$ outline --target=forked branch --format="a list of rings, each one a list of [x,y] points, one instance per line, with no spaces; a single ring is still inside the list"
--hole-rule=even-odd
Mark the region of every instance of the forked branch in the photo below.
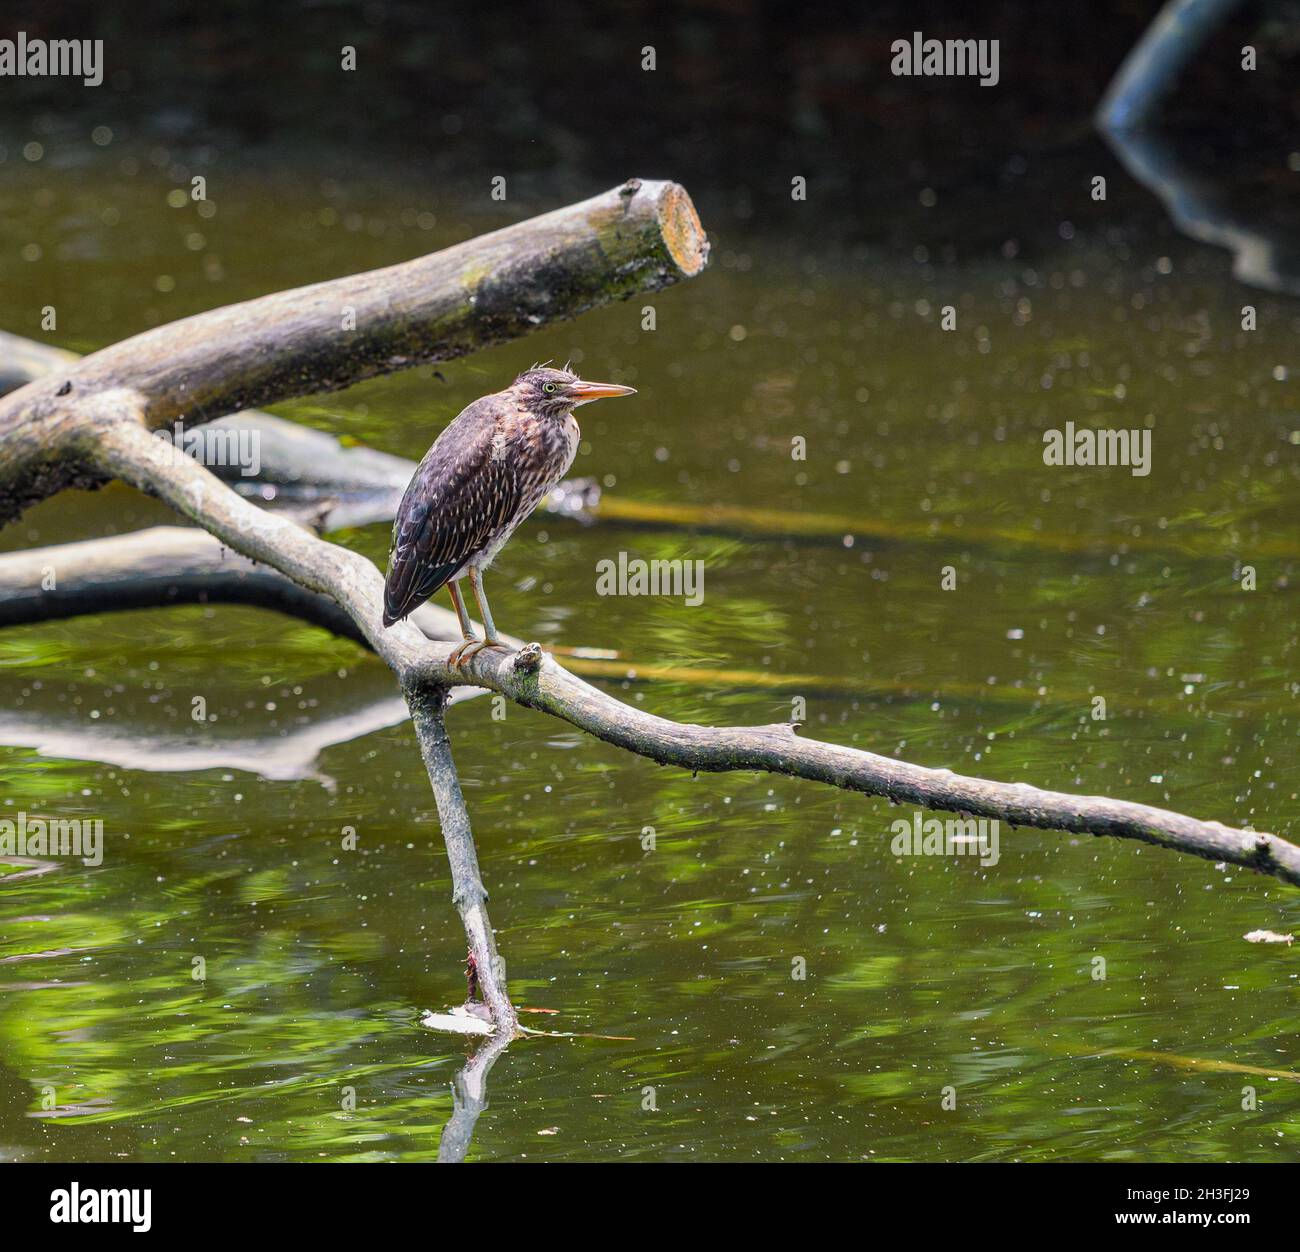
[[[407,620],[386,631],[381,624],[383,576],[367,558],[321,539],[292,519],[254,506],[196,462],[150,433],[176,416],[205,421],[238,408],[347,384],[378,373],[460,353],[616,296],[664,285],[699,271],[708,248],[685,192],[673,185],[633,182],[608,194],[414,263],[203,314],[94,354],[0,399],[0,520],[66,486],[120,479],[164,500],[248,561],[277,572],[302,594],[276,590],[277,607],[365,642],[391,667],[405,692],[434,791],[476,976],[501,1039],[517,1029],[484,905],[485,896],[442,716],[446,691],[456,685],[484,686],[648,759],[697,771],[756,770],[782,774],[934,809],[1000,819],[1016,825],[1133,839],[1264,872],[1300,887],[1300,848],[1278,837],[1107,797],[1083,796],[963,776],[799,736],[790,724],[726,729],[678,723],[632,708],[567,671],[533,644],[508,654],[484,650],[460,670],[447,663],[452,647]],[[356,335],[339,334],[337,317],[344,305],[356,306]]]

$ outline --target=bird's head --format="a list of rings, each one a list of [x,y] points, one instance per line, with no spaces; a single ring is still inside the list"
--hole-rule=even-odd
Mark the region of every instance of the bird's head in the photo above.
[[[617,384],[584,381],[567,368],[559,369],[543,365],[535,366],[519,375],[511,389],[517,393],[522,404],[532,412],[542,416],[562,418],[578,406],[597,399],[635,394],[635,389]]]

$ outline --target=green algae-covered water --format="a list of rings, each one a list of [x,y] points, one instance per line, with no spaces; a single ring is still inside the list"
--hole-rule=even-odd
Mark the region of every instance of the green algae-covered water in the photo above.
[[[764,511],[683,525],[533,518],[488,578],[502,629],[548,644],[615,650],[629,668],[686,672],[605,685],[635,705],[673,718],[732,725],[802,718],[808,734],[966,773],[1138,800],[1298,838],[1300,491],[1295,298],[1237,284],[1228,254],[1179,236],[1096,143],[1082,139],[1042,174],[1038,192],[966,221],[933,192],[898,206],[907,235],[823,229],[790,202],[768,211],[693,187],[714,242],[713,266],[698,280],[452,363],[277,407],[278,414],[415,460],[463,405],[548,356],[639,388],[636,399],[585,409],[577,473],[598,479],[610,501]],[[690,777],[598,743],[554,719],[480,698],[457,703],[448,718],[515,1002],[554,1012],[525,1022],[586,1037],[518,1041],[495,1065],[470,1160],[1295,1160],[1300,1132],[1300,957],[1292,946],[1245,943],[1246,932],[1300,926],[1300,896],[1275,880],[1134,844],[1002,828],[998,858],[893,855],[892,823],[913,811],[810,784],[751,774]],[[6,630],[0,643],[0,813],[103,819],[103,861],[0,861],[0,1156],[28,1160],[418,1160],[435,1158],[465,1047],[419,1026],[421,1012],[461,1000],[464,948],[427,778],[389,673],[355,646],[269,612],[222,606],[126,613]],[[44,134],[39,154],[9,143],[0,188],[0,286],[4,329],[83,352],[205,307],[404,259],[563,202],[538,196],[498,206],[405,171],[321,171],[309,158],[235,162],[86,132]],[[0,533],[6,551],[172,521],[162,507],[120,486],[50,500]],[[1044,465],[1043,433],[1071,422],[1150,432],[1150,468]],[[597,595],[597,569],[618,557],[702,561],[704,599]],[[1116,222],[1078,190],[1097,167],[1141,210]],[[382,562],[388,529],[379,524],[334,536]],[[206,205],[174,194],[206,172]]]

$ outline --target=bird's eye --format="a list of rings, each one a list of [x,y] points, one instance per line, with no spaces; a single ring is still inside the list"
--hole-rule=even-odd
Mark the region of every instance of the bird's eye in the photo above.
[[[557,390],[557,385],[552,382],[548,382],[543,385],[543,391],[547,394],[554,394]]]

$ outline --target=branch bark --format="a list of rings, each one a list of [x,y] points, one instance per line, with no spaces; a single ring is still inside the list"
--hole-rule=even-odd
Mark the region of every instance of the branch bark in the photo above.
[[[1132,839],[1263,872],[1300,887],[1300,847],[1272,834],[1239,829],[1143,804],[1103,797],[1043,790],[1024,783],[1001,783],[900,761],[860,750],[798,737],[795,726],[785,723],[739,728],[720,728],[674,722],[628,706],[570,674],[533,644],[511,656],[480,652],[465,669],[476,684],[502,693],[521,704],[557,716],[600,739],[656,761],[698,771],[758,770],[797,777],[925,808],[1004,820],[1012,825]],[[445,663],[431,647],[420,665],[428,676],[445,674]]]

